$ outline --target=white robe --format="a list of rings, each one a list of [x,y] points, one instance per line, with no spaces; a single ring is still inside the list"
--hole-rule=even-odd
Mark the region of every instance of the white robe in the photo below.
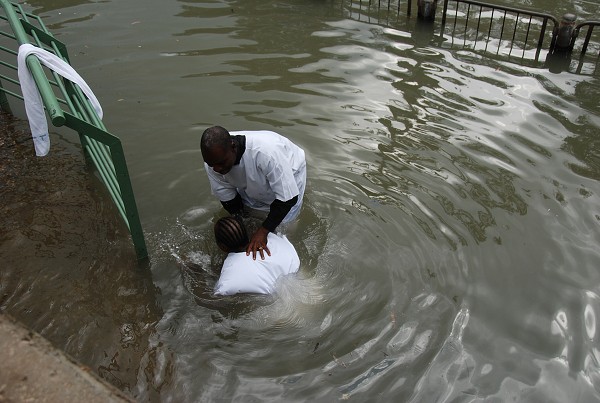
[[[101,120],[103,116],[103,111],[97,99],[87,84],[73,68],[66,62],[59,57],[45,50],[30,44],[24,44],[19,47],[18,54],[18,76],[24,100],[25,107],[37,156],[44,156],[48,154],[50,146],[50,142],[47,123],[42,100],[32,75],[29,70],[26,64],[26,58],[31,54],[35,54],[41,63],[65,78],[79,86],[90,101]]]
[[[238,192],[245,205],[253,209],[264,211],[269,211],[270,205],[275,199],[286,201],[298,195],[298,201],[284,219],[283,223],[291,221],[298,215],[302,204],[306,181],[306,169],[305,154],[303,150],[288,139],[272,131],[242,131],[229,133],[233,135],[244,135],[246,139],[246,149],[238,165],[234,165],[228,174],[222,175],[216,172],[204,163],[213,194],[221,201],[233,200]]]
[[[266,255],[263,261],[259,254],[254,261],[251,255],[247,257],[245,252],[229,253],[223,264],[220,277],[216,284],[214,294],[219,295],[231,295],[239,293],[247,293],[270,294],[274,292],[277,281],[280,277],[297,272],[299,268],[300,261],[295,249],[285,236],[268,233],[268,245],[271,256]]]

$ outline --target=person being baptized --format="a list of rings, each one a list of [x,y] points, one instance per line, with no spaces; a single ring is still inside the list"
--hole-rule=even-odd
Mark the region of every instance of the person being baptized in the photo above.
[[[214,229],[215,238],[219,248],[228,254],[224,262],[217,282],[214,289],[214,295],[232,295],[242,293],[269,294],[274,292],[276,283],[279,277],[298,272],[300,264],[299,257],[294,247],[284,235],[280,235],[270,232],[267,237],[270,254],[263,259],[254,259],[245,252],[250,241],[246,229],[241,219],[235,216],[220,218],[215,224]]]

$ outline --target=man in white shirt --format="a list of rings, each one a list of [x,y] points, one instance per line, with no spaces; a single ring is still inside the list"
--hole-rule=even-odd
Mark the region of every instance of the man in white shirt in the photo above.
[[[201,150],[212,193],[217,196],[226,210],[233,215],[241,214],[245,206],[251,209],[269,212],[262,225],[252,236],[246,248],[246,254],[255,259],[257,251],[264,260],[264,252],[271,255],[268,234],[275,231],[279,224],[290,222],[296,218],[302,205],[306,181],[306,165],[304,151],[288,139],[272,131],[253,131],[229,132],[221,126],[213,126],[204,131],[201,141]]]
[[[273,293],[277,280],[282,276],[297,272],[299,268],[299,258],[295,249],[285,236],[280,236],[269,232],[268,237],[271,256],[267,260],[257,259],[251,259],[245,252],[249,239],[245,228],[239,217],[229,216],[217,221],[214,227],[215,238],[220,249],[228,253],[221,270],[220,277],[215,286],[214,293],[218,295],[231,295],[239,293],[250,293],[269,294]]]

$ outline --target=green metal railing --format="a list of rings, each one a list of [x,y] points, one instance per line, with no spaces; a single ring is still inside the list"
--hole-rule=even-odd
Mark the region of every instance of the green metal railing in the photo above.
[[[28,55],[26,62],[41,95],[44,106],[54,126],[66,126],[78,132],[83,149],[96,168],[103,182],[106,186],[116,206],[129,229],[138,259],[145,259],[148,255],[147,250],[121,142],[119,138],[109,133],[89,101],[78,86],[42,66],[35,55]],[[69,63],[66,46],[52,36],[38,16],[25,12],[21,6],[5,0],[0,0],[5,15],[0,15],[0,20],[7,21],[11,32],[4,32],[5,25],[0,25],[0,35],[18,46],[29,43],[51,52]],[[23,100],[18,80],[3,72],[16,72],[18,67],[0,59],[0,108],[11,113],[7,95]],[[0,45],[0,50],[16,59],[19,51]],[[14,87],[14,92],[8,89]]]

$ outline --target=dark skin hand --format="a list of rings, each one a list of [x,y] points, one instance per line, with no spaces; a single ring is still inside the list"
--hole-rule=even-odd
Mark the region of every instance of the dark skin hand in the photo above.
[[[265,260],[264,251],[269,256],[271,256],[270,252],[267,246],[267,236],[269,232],[267,229],[261,226],[252,236],[248,245],[246,249],[246,255],[249,256],[251,252],[253,260],[256,260],[256,255],[258,251],[262,260]]]

